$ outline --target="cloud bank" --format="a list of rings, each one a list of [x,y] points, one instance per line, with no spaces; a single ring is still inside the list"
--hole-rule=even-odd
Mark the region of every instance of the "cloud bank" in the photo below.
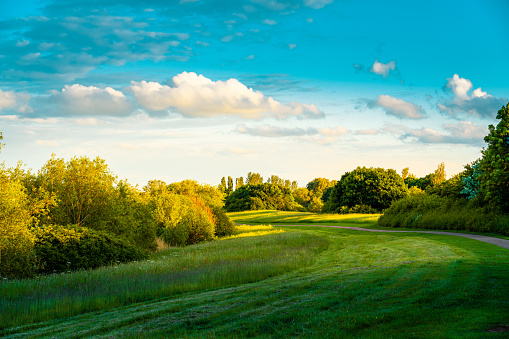
[[[473,86],[472,82],[468,79],[462,78],[457,74],[454,74],[452,78],[448,78],[444,90],[448,92],[452,93],[452,97],[443,100],[437,104],[439,111],[448,115],[455,117],[462,115],[471,115],[486,118],[494,118],[499,110],[509,100],[506,98],[500,98],[494,97],[488,94],[479,87],[469,94]]]
[[[155,82],[132,82],[130,88],[140,106],[145,109],[152,111],[159,111],[170,110],[181,114],[187,117],[210,117],[226,115],[235,116],[246,119],[258,119],[268,117],[279,119],[286,119],[291,117],[310,118],[322,118],[325,114],[314,104],[305,104],[294,102],[287,104],[282,104],[271,97],[266,97],[260,92],[247,87],[236,79],[230,79],[226,81],[213,81],[201,75],[191,72],[184,72],[173,77],[171,86],[165,85]]]

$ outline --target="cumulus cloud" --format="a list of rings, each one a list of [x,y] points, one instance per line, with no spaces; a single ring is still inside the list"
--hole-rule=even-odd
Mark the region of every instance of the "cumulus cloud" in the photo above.
[[[297,47],[297,45],[295,44],[290,44],[288,45],[289,49],[293,49]]]
[[[32,110],[29,105],[30,95],[26,93],[17,93],[13,91],[2,91],[0,88],[0,112],[3,110],[14,110],[18,112],[23,113],[31,112]]]
[[[66,85],[61,92],[54,91],[50,100],[54,102],[63,109],[63,114],[69,115],[102,116],[100,115],[115,116],[120,116],[127,115],[133,112],[134,106],[130,99],[121,92],[109,87],[103,89],[92,86],[85,86],[78,84],[74,84],[70,86]]]
[[[443,132],[433,129],[424,127],[416,129],[409,128],[401,125],[387,125],[384,130],[392,134],[400,135],[399,139],[406,142],[415,142],[429,144],[455,144],[482,145],[484,137],[488,132],[487,128],[468,121],[461,121],[457,123],[443,124]]]
[[[140,106],[147,110],[156,111],[171,110],[188,117],[208,117],[226,115],[232,115],[247,119],[257,119],[267,117],[272,117],[278,119],[286,119],[290,117],[313,118],[320,118],[325,115],[313,104],[305,104],[294,102],[287,104],[282,104],[271,97],[266,97],[260,92],[247,87],[236,79],[232,78],[226,81],[214,81],[196,73],[184,72],[172,78],[173,86],[163,85],[156,82],[131,82],[130,88]]]
[[[506,98],[499,98],[489,95],[486,91],[482,91],[481,87],[474,90],[469,94],[473,86],[472,82],[468,79],[462,78],[457,74],[454,74],[452,78],[448,78],[444,90],[452,93],[452,97],[443,100],[437,104],[439,111],[454,117],[464,114],[487,118],[494,118],[499,109],[509,100]]]
[[[368,101],[368,107],[373,108],[379,107],[385,110],[386,114],[390,115],[395,116],[401,119],[420,119],[424,118],[424,112],[421,106],[410,103],[398,98],[392,97],[388,95],[379,95],[377,99],[372,101]]]
[[[271,138],[296,137],[303,140],[326,144],[336,140],[349,133],[344,127],[340,126],[333,128],[313,128],[315,127],[301,128],[297,127],[291,128],[280,127],[266,124],[253,127],[250,127],[244,124],[237,125],[235,132],[255,136]]]
[[[395,61],[391,61],[385,64],[380,62],[379,63],[376,59],[370,71],[373,73],[380,75],[382,75],[382,77],[387,78],[389,74],[390,71],[394,71],[395,69]]]

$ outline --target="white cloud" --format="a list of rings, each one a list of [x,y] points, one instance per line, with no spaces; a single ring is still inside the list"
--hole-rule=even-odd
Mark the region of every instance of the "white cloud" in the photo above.
[[[265,19],[263,22],[263,24],[270,25],[275,25],[278,23],[274,20],[270,19]]]
[[[368,107],[372,108],[376,107],[380,107],[384,109],[388,115],[392,115],[401,118],[416,119],[420,119],[424,118],[424,112],[422,107],[388,95],[379,95],[377,100],[368,102]]]
[[[388,76],[390,71],[394,71],[395,69],[395,61],[391,61],[385,64],[383,63],[378,62],[376,59],[370,71],[376,74],[381,75],[385,78]]]
[[[344,127],[340,126],[333,128],[313,128],[315,127],[301,128],[297,127],[289,128],[270,125],[266,124],[253,127],[249,127],[244,124],[237,125],[237,126],[235,131],[241,134],[245,134],[255,136],[273,138],[294,137],[303,140],[321,144],[328,144],[339,139],[342,135],[343,136],[349,133]]]
[[[501,107],[509,100],[506,98],[497,98],[490,95],[485,91],[483,91],[480,87],[476,89],[469,95],[469,93],[473,87],[472,81],[459,77],[459,74],[454,74],[452,78],[448,78],[444,89],[451,91],[454,96],[443,100],[437,104],[438,109],[442,112],[454,117],[463,114],[478,116],[488,118],[493,118]]]
[[[304,4],[307,6],[315,9],[319,9],[335,1],[333,0],[304,0]]]
[[[13,91],[2,91],[0,88],[0,111],[5,110],[14,110],[21,113],[32,112],[32,110],[29,105],[30,95],[27,93],[17,93]]]
[[[286,105],[282,104],[270,97],[266,97],[260,92],[247,87],[236,79],[232,78],[226,81],[213,81],[201,75],[191,72],[184,72],[173,77],[173,86],[162,85],[156,82],[132,82],[130,87],[139,105],[144,108],[153,111],[161,111],[170,109],[188,117],[208,117],[226,115],[232,115],[247,119],[257,119],[267,117],[272,117],[278,119],[286,119],[293,116],[307,118],[320,118],[325,115],[313,104],[304,104],[293,102]]]
[[[116,116],[127,115],[133,112],[134,107],[131,101],[121,92],[109,87],[103,89],[92,86],[85,86],[78,84],[74,84],[70,86],[66,85],[61,92],[54,91],[51,99],[64,109],[64,114],[75,115],[97,115]]]
[[[290,44],[288,45],[289,49],[293,49],[297,47],[297,45],[295,44]]]
[[[379,133],[378,130],[374,129],[361,129],[363,130],[359,130],[354,134],[361,135],[377,135]]]
[[[426,127],[415,129],[400,125],[388,125],[383,129],[387,132],[393,134],[400,135],[399,139],[403,141],[410,141],[428,144],[456,144],[479,145],[483,144],[484,137],[488,132],[487,128],[483,126],[479,126],[472,122],[466,121],[461,121],[457,123],[445,124],[442,126],[445,132],[440,131]]]

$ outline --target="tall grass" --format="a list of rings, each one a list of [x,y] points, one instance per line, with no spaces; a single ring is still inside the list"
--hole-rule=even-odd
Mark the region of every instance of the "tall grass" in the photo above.
[[[309,265],[314,262],[316,255],[327,247],[328,241],[320,237],[301,233],[283,232],[270,226],[254,227],[243,226],[231,239],[220,240],[186,247],[170,248],[156,253],[151,260],[64,274],[57,274],[42,276],[29,280],[5,280],[0,283],[0,329],[67,317],[87,312],[107,309],[127,305],[138,302],[168,297],[183,293],[258,281]],[[249,237],[249,234],[257,235],[266,234],[258,237]]]

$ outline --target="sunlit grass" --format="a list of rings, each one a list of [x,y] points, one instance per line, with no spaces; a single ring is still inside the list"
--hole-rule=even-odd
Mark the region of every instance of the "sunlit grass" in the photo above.
[[[31,336],[56,337],[113,337],[242,338],[246,337],[281,338],[295,337],[316,338],[507,338],[509,306],[506,294],[509,287],[509,250],[469,239],[429,234],[389,233],[377,234],[340,229],[301,226],[288,229],[311,236],[327,239],[329,246],[316,257],[313,264],[260,281],[218,289],[198,289],[192,293],[179,294],[172,297],[145,301],[96,313],[89,313],[61,320],[0,332]],[[226,252],[235,242],[245,246],[256,240],[288,236],[284,233],[259,237],[242,238],[216,242]],[[207,249],[196,246],[192,251],[195,255]]]
[[[107,309],[127,305],[138,302],[172,296],[183,293],[258,281],[309,265],[314,261],[317,254],[326,248],[327,240],[320,237],[294,232],[284,232],[269,226],[248,227],[244,226],[230,239],[221,240],[185,247],[174,247],[155,253],[150,260],[66,274],[58,274],[43,276],[30,280],[0,281],[0,328],[11,327],[75,315],[87,312]]]
[[[337,225],[340,223],[351,223],[360,224],[359,226],[375,225],[381,214],[321,214],[305,212],[271,211],[267,210],[263,210],[261,211],[254,211],[236,212],[228,213],[228,216],[237,223],[258,224],[258,223],[275,224],[312,224],[317,223],[327,225]]]

